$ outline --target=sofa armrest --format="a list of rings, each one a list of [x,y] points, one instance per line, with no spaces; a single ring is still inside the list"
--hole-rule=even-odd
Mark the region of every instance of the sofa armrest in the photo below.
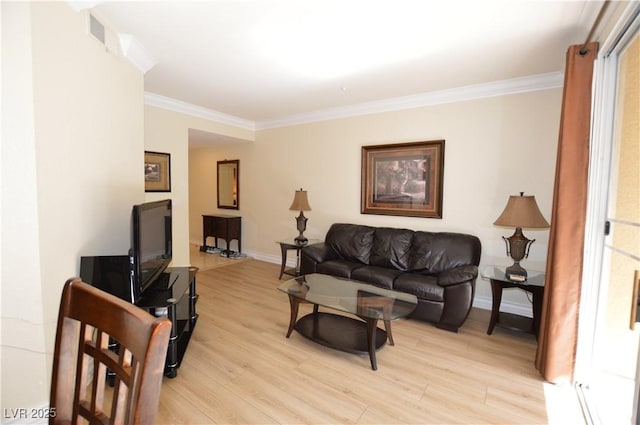
[[[301,251],[301,273],[306,274],[315,273],[318,264],[338,257],[334,250],[327,244],[323,242],[305,246]]]
[[[316,262],[320,263],[329,260],[337,258],[337,255],[333,249],[327,244],[322,242],[310,245],[303,248],[301,254],[311,259]]]
[[[444,287],[462,283],[470,281],[476,279],[478,274],[478,267],[474,265],[465,265],[446,271],[442,273],[438,276],[438,285]]]

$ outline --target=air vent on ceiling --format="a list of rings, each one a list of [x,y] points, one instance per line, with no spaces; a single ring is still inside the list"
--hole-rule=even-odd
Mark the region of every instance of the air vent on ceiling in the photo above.
[[[89,28],[92,35],[102,43],[105,44],[105,29],[104,25],[100,22],[91,14],[89,14],[90,19],[90,23]]]

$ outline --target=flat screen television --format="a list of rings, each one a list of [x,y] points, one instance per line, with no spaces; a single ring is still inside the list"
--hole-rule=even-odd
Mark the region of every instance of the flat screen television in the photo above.
[[[132,287],[134,297],[139,296],[160,276],[172,260],[172,206],[171,199],[156,201],[133,206],[132,213],[132,247],[129,254],[132,264]]]

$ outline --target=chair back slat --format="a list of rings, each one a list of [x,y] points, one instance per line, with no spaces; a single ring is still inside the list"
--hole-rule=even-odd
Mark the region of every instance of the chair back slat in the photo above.
[[[50,407],[55,408],[56,418],[50,418],[50,424],[62,423],[99,425],[104,424],[153,424],[156,417],[171,325],[168,319],[155,317],[136,306],[91,286],[76,278],[68,280],[63,291],[60,307],[54,352]]]

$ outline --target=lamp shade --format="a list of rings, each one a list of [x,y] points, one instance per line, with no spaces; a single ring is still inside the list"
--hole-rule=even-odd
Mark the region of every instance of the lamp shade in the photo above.
[[[294,199],[289,209],[293,211],[312,211],[308,201],[307,195],[307,191],[302,190],[302,188],[295,192]]]
[[[522,192],[519,196],[510,196],[506,206],[503,212],[493,224],[501,226],[520,228],[548,228],[550,225],[543,216],[537,204],[534,196],[524,196]]]

